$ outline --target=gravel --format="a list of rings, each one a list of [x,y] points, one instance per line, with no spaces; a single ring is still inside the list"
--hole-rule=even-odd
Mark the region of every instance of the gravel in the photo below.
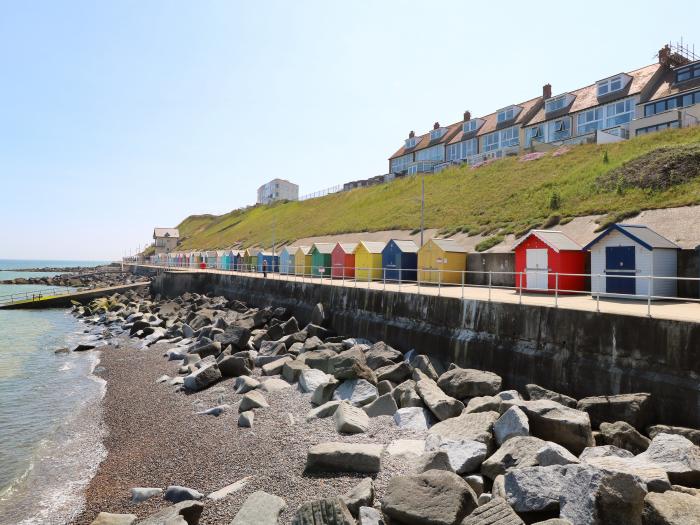
[[[208,494],[248,476],[249,480],[243,489],[216,501],[204,498],[205,508],[200,522],[204,524],[230,522],[249,495],[260,489],[284,498],[287,504],[279,523],[289,523],[299,506],[308,500],[341,495],[353,488],[364,476],[359,474],[341,473],[304,474],[308,446],[327,441],[388,444],[395,439],[424,439],[426,432],[398,429],[390,416],[371,417],[367,434],[341,435],[335,431],[333,418],[306,421],[305,416],[312,407],[309,394],[301,394],[296,387],[264,394],[270,407],[256,410],[254,429],[237,428],[238,404],[243,395],[234,393],[235,378],[226,379],[208,389],[192,394],[179,392],[167,383],[158,384],[154,381],[163,374],[176,377],[180,361],[169,361],[162,355],[171,347],[161,342],[145,350],[135,349],[136,343],[124,343],[118,347],[102,347],[102,377],[108,382],[103,404],[104,421],[108,430],[105,440],[108,455],[87,489],[85,510],[73,523],[89,524],[100,511],[137,514],[140,519],[170,504],[157,496],[136,505],[130,502],[132,487],[163,487],[181,485]],[[380,500],[391,477],[411,471],[416,467],[411,460],[385,454],[382,459],[382,470],[375,477],[376,501]],[[222,404],[231,405],[232,409],[217,417],[194,415],[199,411]],[[259,369],[252,375],[261,380]]]

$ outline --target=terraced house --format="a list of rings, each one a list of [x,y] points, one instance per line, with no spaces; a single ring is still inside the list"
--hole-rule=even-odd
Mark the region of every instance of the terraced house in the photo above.
[[[402,147],[389,158],[389,174],[396,175],[435,172],[455,163],[477,164],[489,159],[518,154],[524,151],[543,151],[570,144],[615,142],[658,130],[700,124],[700,59],[686,48],[666,45],[658,53],[659,62],[628,72],[618,72],[584,87],[552,95],[552,84],[544,84],[541,96],[516,104],[512,104],[485,116],[473,117],[469,111],[465,112],[462,121],[445,127],[436,123],[429,133],[418,136],[412,131]]]

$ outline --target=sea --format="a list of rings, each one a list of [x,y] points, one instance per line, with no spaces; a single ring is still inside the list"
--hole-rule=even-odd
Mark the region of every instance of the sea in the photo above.
[[[58,349],[71,348],[80,343],[95,340],[98,334],[71,315],[67,308],[36,310],[0,310],[0,524],[66,524],[80,513],[84,503],[84,490],[106,454],[102,441],[103,433],[100,403],[105,391],[104,381],[93,374],[99,365],[99,351],[56,353]],[[93,267],[108,261],[6,260],[0,259],[0,280],[54,275],[46,272],[18,272],[17,269],[56,267]],[[47,288],[35,285],[0,285],[0,296],[37,291]]]

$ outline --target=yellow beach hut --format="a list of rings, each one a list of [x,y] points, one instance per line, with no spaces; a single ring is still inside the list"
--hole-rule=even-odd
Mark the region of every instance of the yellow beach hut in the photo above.
[[[311,246],[298,246],[296,252],[294,252],[294,261],[295,269],[294,273],[297,275],[308,275],[311,273],[312,261]]]
[[[379,242],[361,241],[354,250],[355,258],[355,279],[360,281],[377,280],[381,280],[383,277],[382,252],[386,245],[386,242]]]
[[[418,258],[419,278],[420,282],[431,283],[462,284],[462,275],[460,272],[466,271],[467,267],[467,249],[461,246],[451,239],[441,239],[437,238],[430,240],[421,247],[418,252]]]

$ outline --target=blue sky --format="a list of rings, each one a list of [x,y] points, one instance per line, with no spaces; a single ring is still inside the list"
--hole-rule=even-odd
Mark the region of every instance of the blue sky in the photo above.
[[[581,3],[357,1],[236,2],[232,1],[15,1],[0,1],[0,258],[50,258],[93,259],[116,258],[149,241],[153,226],[173,226],[192,213],[223,213],[254,202],[256,187],[277,176],[299,183],[303,193],[387,172],[387,157],[400,146],[408,131],[425,132],[436,121],[446,124],[458,121],[466,108],[475,116],[540,95],[543,83],[552,82],[554,94],[584,86],[604,77],[652,63],[660,46],[670,40],[696,41],[700,7],[697,2],[592,2]]]

